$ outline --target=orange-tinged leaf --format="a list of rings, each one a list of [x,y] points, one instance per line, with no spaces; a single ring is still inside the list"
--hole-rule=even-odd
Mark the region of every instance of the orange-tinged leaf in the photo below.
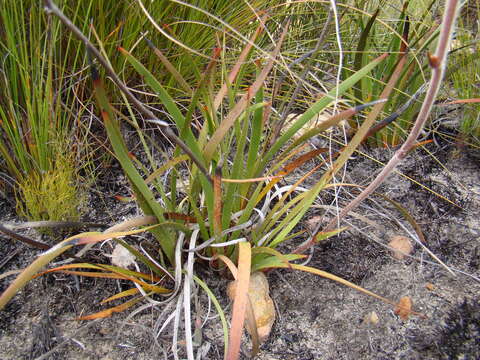
[[[426,140],[418,142],[413,145],[412,150],[415,148],[426,145],[426,144],[433,143],[433,140],[431,139],[427,140]]]
[[[271,181],[275,179],[280,179],[284,176],[280,175],[276,175],[278,176],[268,176],[255,178],[241,179],[234,179],[222,178],[221,180],[222,182],[233,183],[245,183],[256,182],[267,181]]]
[[[439,104],[440,106],[456,104],[473,103],[478,103],[480,102],[480,98],[471,98],[469,99],[460,99],[453,101],[441,104]]]
[[[144,296],[133,299],[132,299],[124,303],[102,311],[92,314],[76,318],[76,320],[94,320],[94,319],[110,317],[113,313],[116,313],[124,311],[135,304],[143,299],[143,297]]]
[[[130,202],[135,200],[135,197],[133,196],[128,197],[126,196],[116,195],[114,196],[115,200],[123,202]]]
[[[284,177],[303,164],[321,153],[329,150],[325,148],[321,148],[310,151],[305,154],[300,156],[284,166],[284,168],[277,173],[272,180],[265,187],[259,195],[257,201],[258,202]],[[313,170],[309,171],[296,185],[292,187],[292,190],[288,193],[291,193],[296,187],[300,183],[314,171],[319,167],[317,165]]]
[[[122,274],[123,278],[130,276],[136,276],[144,279],[150,281],[155,281],[157,282],[161,280],[160,278],[151,274],[146,274],[130,270],[122,269],[114,266],[106,265],[98,265],[86,263],[78,263],[76,264],[69,264],[49,269],[41,273],[36,274],[34,277],[35,278],[48,273],[65,270],[84,268],[98,270],[109,271],[117,273]]]
[[[127,274],[131,271],[129,270],[120,268],[112,266],[108,266],[109,269],[113,272],[124,276],[124,279],[129,280],[140,285],[143,288],[149,291],[156,293],[162,294],[170,292],[170,290],[156,285],[150,284],[136,278],[136,277]]]
[[[285,201],[297,188],[303,182],[320,168],[324,164],[320,164],[315,166],[296,181],[287,192],[283,194],[282,199],[279,201]]]
[[[241,340],[244,324],[248,298],[248,293],[250,277],[251,259],[251,245],[247,242],[238,243],[239,250],[238,261],[238,272],[237,281],[232,313],[232,321],[229,338],[230,340],[226,357],[227,360],[235,360],[239,358]]]
[[[133,282],[138,284],[147,291],[151,291],[152,293],[165,294],[170,292],[171,290],[164,288],[160,286],[149,284],[135,278],[127,276],[121,274],[109,273],[91,272],[87,272],[67,270],[60,271],[69,274],[87,277],[109,278],[116,279],[125,280],[129,280]]]
[[[120,280],[128,279],[124,276],[119,274],[100,272],[92,272],[84,271],[64,270],[60,270],[62,271],[57,271],[59,272],[68,274],[81,276],[86,277],[108,278],[115,279],[122,279]]]
[[[237,268],[234,264],[231,259],[224,255],[216,254],[218,255],[213,256],[209,263],[211,263],[217,259],[218,259],[225,263],[225,264],[229,269],[235,279],[237,279],[237,276],[238,272]]]
[[[170,212],[166,212],[162,214],[166,219],[173,220],[181,220],[185,222],[186,223],[197,223],[197,221],[194,217],[180,213]]]
[[[107,298],[101,301],[102,304],[105,303],[121,298],[137,294],[139,291],[139,289],[135,287],[121,292]]]
[[[119,272],[115,272],[110,273],[106,272],[89,272],[83,271],[65,270],[51,269],[35,276],[36,277],[52,271],[81,276],[87,277],[108,278],[124,280],[129,280],[140,285],[146,290],[151,291],[155,293],[164,294],[170,292],[171,290],[159,286],[146,283],[145,282],[134,277],[123,274]],[[143,274],[141,275],[148,276]]]
[[[328,151],[328,149],[326,148],[320,148],[308,152],[308,153],[302,155],[298,158],[291,162],[286,165],[285,165],[284,169],[285,175],[288,174],[297,168],[321,153]]]

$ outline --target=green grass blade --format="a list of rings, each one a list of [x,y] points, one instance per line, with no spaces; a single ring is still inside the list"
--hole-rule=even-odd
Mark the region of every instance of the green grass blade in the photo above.
[[[213,303],[216,309],[221,321],[223,331],[224,343],[224,351],[226,354],[227,350],[228,342],[229,338],[228,333],[228,324],[224,313],[222,307],[217,299],[206,283],[196,276],[194,275],[193,277],[194,281],[198,283],[207,294]]]
[[[291,138],[298,131],[310,120],[332,102],[335,98],[336,94],[341,95],[365,76],[374,68],[382,62],[389,54],[384,54],[379,57],[345,80],[340,84],[337,93],[337,88],[335,88],[330,91],[323,97],[314,104],[303,114],[299,118],[290,128],[286,130],[284,134],[276,141],[265,155],[257,168],[256,177],[262,172],[266,165]]]
[[[118,124],[115,119],[112,110],[101,81],[98,76],[98,73],[94,70],[92,73],[94,84],[96,98],[101,110],[101,114],[107,131],[108,136],[114,150],[115,154],[131,183],[138,202],[146,215],[155,215],[160,223],[165,220],[163,214],[165,211],[156,200],[145,181],[140,175],[128,155],[128,151],[121,134]],[[172,264],[174,260],[175,241],[171,233],[161,227],[152,231],[157,238],[164,252]]]
[[[288,27],[288,23],[283,30],[281,37],[280,37],[268,63],[262,70],[250,87],[247,94],[242,97],[228,114],[222,121],[207,144],[204,149],[205,159],[211,160],[216,149],[240,115],[244,112],[250,100],[250,97],[253,97],[263,85],[263,83],[270,72],[273,66],[275,59],[280,51],[280,49]]]
[[[373,26],[380,11],[379,7],[375,12],[370,18],[362,32],[359,39],[354,60],[354,71],[358,71],[364,66],[362,65],[366,63],[366,59],[368,55],[368,52],[366,52],[369,38],[371,38],[370,33],[373,28]],[[355,88],[355,95],[357,99],[364,99],[369,92],[366,91],[366,87],[362,78],[360,82],[360,87]]]
[[[125,49],[119,48],[120,51],[140,75],[142,75],[145,81],[156,93],[175,122],[178,129],[182,129],[184,138],[186,143],[194,154],[200,159],[203,159],[202,154],[199,148],[196,140],[190,128],[191,127],[184,127],[185,123],[185,119],[183,115],[173,99],[170,95],[160,83],[153,75],[153,74]]]

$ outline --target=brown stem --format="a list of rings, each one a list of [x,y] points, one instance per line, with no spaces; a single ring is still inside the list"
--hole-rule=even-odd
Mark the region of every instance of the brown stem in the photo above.
[[[454,28],[454,23],[456,19],[458,3],[458,0],[447,0],[445,10],[441,27],[439,40],[435,55],[429,55],[429,59],[432,70],[432,74],[430,84],[420,111],[413,127],[406,141],[372,182],[368,187],[343,209],[337,218],[332,219],[328,225],[322,230],[325,232],[333,230],[338,222],[346,216],[349,212],[355,208],[367,197],[380,186],[407,154],[411,150],[429,115],[440,87],[445,70],[448,51]]]
[[[47,250],[50,249],[50,246],[41,242],[32,239],[24,236],[13,231],[0,224],[0,232],[5,234],[9,236],[14,239],[18,240],[22,242],[43,250]]]
[[[368,187],[367,187],[351,202],[341,211],[339,215],[331,220],[325,228],[319,230],[304,243],[294,250],[295,253],[303,253],[315,245],[317,236],[321,233],[329,232],[336,228],[347,214],[354,209],[367,197],[380,186],[400,162],[413,147],[418,136],[428,117],[440,87],[446,65],[446,59],[453,31],[453,27],[456,16],[458,0],[447,0],[443,21],[440,33],[439,41],[435,55],[429,57],[430,64],[432,68],[432,75],[428,89],[423,103],[414,125],[406,141]],[[376,117],[379,107],[383,104],[377,104],[367,118],[366,123],[371,116]],[[381,94],[389,94],[388,89],[386,87]],[[394,84],[395,82],[388,81],[387,87]],[[397,66],[400,66],[401,61],[406,61],[404,56]],[[354,142],[359,134],[358,131],[352,142]],[[348,152],[341,155],[344,156],[349,156]]]
[[[195,163],[199,169],[207,178],[211,183],[212,179],[207,170],[203,164],[184,142],[174,134],[174,133],[170,128],[168,123],[160,120],[133,95],[125,84],[120,79],[104,57],[100,53],[97,49],[83,33],[74,25],[70,19],[66,17],[60,9],[50,0],[44,0],[46,13],[51,13],[58,17],[63,24],[78,38],[84,43],[87,48],[95,57],[106,71],[113,81],[126,96],[131,103],[145,116],[150,120],[155,120],[155,123],[161,126],[164,135],[171,141],[182,149],[191,159]]]

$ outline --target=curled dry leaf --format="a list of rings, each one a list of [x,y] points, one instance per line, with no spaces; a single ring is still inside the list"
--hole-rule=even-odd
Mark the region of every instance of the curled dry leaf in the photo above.
[[[404,236],[394,236],[391,240],[388,245],[392,250],[393,251],[393,255],[396,259],[400,260],[404,259],[405,256],[411,254],[413,250],[413,247],[409,238]]]
[[[412,310],[412,301],[410,297],[406,296],[402,297],[398,303],[395,308],[395,314],[401,316],[399,317],[403,320],[408,320],[409,316],[413,313]]]
[[[275,309],[273,301],[269,295],[269,286],[268,281],[264,273],[260,272],[255,272],[251,274],[248,295],[253,308],[257,330],[260,342],[264,342],[268,337],[271,331],[275,318]],[[234,281],[228,284],[227,293],[231,301],[234,299],[236,287],[236,282]]]

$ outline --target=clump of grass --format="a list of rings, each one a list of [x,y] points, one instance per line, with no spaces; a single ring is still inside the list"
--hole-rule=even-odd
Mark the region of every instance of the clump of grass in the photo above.
[[[81,206],[84,201],[83,191],[79,187],[80,182],[75,168],[73,165],[74,161],[71,154],[64,152],[58,154],[49,170],[41,172],[32,171],[24,177],[18,182],[17,195],[17,213],[21,216],[33,221],[75,221],[79,220]]]
[[[478,85],[480,82],[480,61],[476,55],[463,52],[454,58],[457,63],[461,63],[461,67],[453,73],[451,77],[456,94],[456,97],[460,99],[476,99],[480,98],[480,89]],[[465,103],[459,126],[460,137],[468,142],[473,141],[476,145],[480,145],[480,104],[476,103]],[[472,73],[475,78],[474,82],[472,82]]]
[[[72,88],[78,90],[78,86],[72,82],[66,67],[67,61],[62,54],[63,48],[57,48],[57,44],[63,42],[58,20],[46,15],[38,1],[5,1],[0,4],[0,53],[2,61],[0,76],[0,165],[4,171],[1,175],[8,180],[18,200],[17,209],[20,215],[33,220],[58,220],[66,218],[78,218],[77,200],[76,169],[77,162],[74,154],[66,155],[65,144],[74,133],[73,118],[82,114],[75,105]],[[67,54],[71,48],[72,42],[68,40],[65,44]],[[78,65],[78,57],[73,57],[72,64]]]

